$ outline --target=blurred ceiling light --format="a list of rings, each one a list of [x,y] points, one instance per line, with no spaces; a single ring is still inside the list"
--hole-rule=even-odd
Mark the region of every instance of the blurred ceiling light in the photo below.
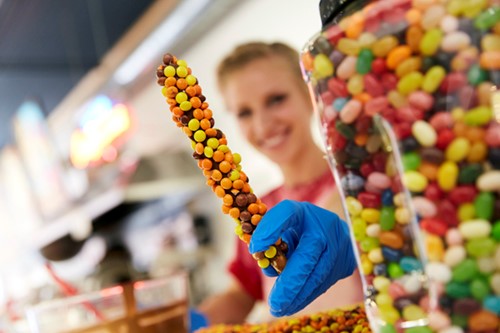
[[[200,15],[210,2],[210,0],[183,0],[173,11],[129,56],[117,69],[113,77],[114,81],[121,85],[125,85],[136,79],[143,69],[162,51],[169,48],[180,36],[181,32],[186,29],[188,25],[196,21],[197,16]]]

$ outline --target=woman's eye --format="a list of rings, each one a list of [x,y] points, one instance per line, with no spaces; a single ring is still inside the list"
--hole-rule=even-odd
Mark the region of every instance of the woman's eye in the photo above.
[[[244,109],[240,110],[237,114],[237,118],[241,119],[250,117],[252,113],[251,110],[247,109]]]
[[[285,94],[276,94],[278,95],[273,95],[268,98],[267,104],[270,106],[282,103],[287,97],[287,95]]]

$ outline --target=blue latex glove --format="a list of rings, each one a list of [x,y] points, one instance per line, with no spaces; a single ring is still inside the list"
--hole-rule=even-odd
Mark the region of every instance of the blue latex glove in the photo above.
[[[283,271],[278,277],[270,293],[268,301],[273,316],[281,316],[291,315],[301,310],[336,282],[351,275],[356,267],[356,261],[352,247],[348,225],[335,214],[310,203],[284,200],[267,212],[252,235],[248,250],[253,253],[265,250],[280,238],[288,244],[287,263]],[[265,275],[272,276],[277,275],[273,268],[269,267],[264,270]]]
[[[189,323],[189,333],[192,333],[201,328],[209,326],[208,325],[208,319],[203,314],[192,308],[190,308],[188,313],[189,319],[188,317]]]

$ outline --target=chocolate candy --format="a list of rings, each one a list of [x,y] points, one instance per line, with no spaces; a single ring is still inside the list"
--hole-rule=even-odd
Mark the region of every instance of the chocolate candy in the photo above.
[[[500,191],[500,4],[498,0],[471,1],[453,0],[379,0],[347,2],[340,15],[304,48],[301,58],[305,76],[313,93],[328,152],[337,173],[356,244],[357,254],[367,290],[367,308],[375,331],[390,331],[406,329],[461,332],[498,331],[500,324],[500,247],[499,243]]]
[[[281,333],[304,332],[339,333],[341,332],[350,333],[371,333],[367,317],[363,308],[359,306],[355,306],[350,308],[333,310],[295,317],[280,319],[273,322],[258,324],[250,324],[248,323],[236,325],[229,325],[219,324],[197,330],[196,333]]]
[[[191,70],[185,61],[179,60],[173,55],[166,53],[163,58],[163,64],[159,66],[156,71],[158,84],[162,86],[162,92],[170,109],[174,123],[189,137],[193,150],[193,158],[198,161],[198,165],[207,179],[206,183],[223,202],[222,209],[223,213],[230,215],[237,223],[235,232],[241,240],[248,244],[253,232],[268,208],[254,194],[249,184],[247,175],[242,171],[240,155],[231,151],[227,144],[227,139],[221,130],[214,128],[215,120],[196,77],[192,75]],[[288,246],[279,240],[276,244],[270,246],[268,250],[254,255],[260,267],[265,268],[271,265],[280,274],[286,265],[285,253]]]

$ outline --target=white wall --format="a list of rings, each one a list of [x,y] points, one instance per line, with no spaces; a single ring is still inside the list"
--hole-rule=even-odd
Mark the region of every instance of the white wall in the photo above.
[[[286,42],[300,50],[310,37],[320,29],[321,25],[318,8],[319,0],[246,0],[229,15],[203,37],[190,49],[186,53],[176,55],[187,61],[194,74],[198,78],[214,114],[216,125],[228,136],[228,144],[233,151],[241,154],[243,158],[243,168],[250,178],[250,184],[258,195],[281,182],[281,176],[276,167],[250,147],[237,132],[233,118],[226,112],[217,88],[214,75],[217,64],[230,50],[240,43],[255,40]],[[152,81],[150,85],[131,102],[137,114],[138,125],[137,130],[139,134],[135,143],[151,153],[165,146],[175,145],[191,149],[190,145],[179,129],[173,125],[167,106],[156,83]],[[220,255],[217,259],[223,259],[216,266],[222,269],[223,265],[231,256],[235,238],[233,231],[234,223],[220,212],[219,204],[212,208],[220,215],[216,222],[216,241]],[[214,289],[222,288],[227,282],[227,277],[218,276],[218,284]]]

